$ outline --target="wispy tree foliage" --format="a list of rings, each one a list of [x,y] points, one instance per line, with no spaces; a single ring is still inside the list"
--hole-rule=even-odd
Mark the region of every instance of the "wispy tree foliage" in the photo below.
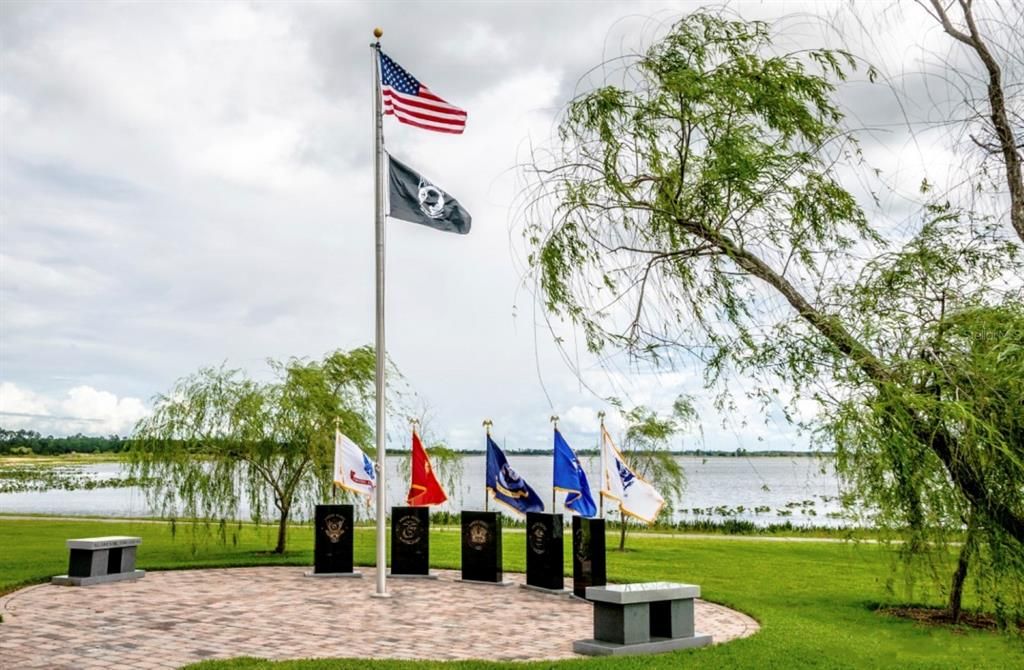
[[[734,370],[753,379],[770,395],[782,382],[798,395],[815,397],[824,408],[819,437],[838,446],[840,466],[855,496],[878,511],[879,517],[913,531],[909,552],[948,551],[946,541],[969,528],[968,558],[984,557],[988,599],[1004,612],[1022,611],[1020,557],[1024,550],[1024,467],[1016,418],[1020,412],[1019,338],[990,328],[1018,324],[1023,297],[1019,254],[1000,217],[992,220],[934,197],[909,236],[872,223],[844,181],[860,163],[859,147],[835,101],[835,88],[859,62],[848,52],[826,49],[777,54],[767,25],[700,11],[681,20],[646,52],[606,63],[607,82],[572,99],[559,126],[558,145],[547,155],[534,155],[522,215],[530,265],[546,310],[580,326],[592,351],[624,350],[637,357],[672,364],[683,349],[703,359],[710,386]]]
[[[661,514],[672,515],[671,503],[682,498],[686,485],[686,474],[672,447],[672,438],[696,424],[697,416],[691,397],[679,396],[673,404],[672,411],[662,416],[644,405],[622,412],[627,423],[625,437],[622,443],[623,455],[630,466],[638,475],[652,484],[667,501]],[[624,550],[629,523],[627,515],[621,515],[619,550]]]
[[[132,475],[152,482],[146,492],[151,504],[166,516],[200,520],[237,519],[243,500],[255,521],[272,516],[279,522],[275,553],[285,552],[287,524],[297,505],[310,506],[323,500],[332,485],[333,450],[335,425],[372,455],[374,441],[373,422],[375,355],[371,346],[336,352],[315,363],[303,361],[271,362],[274,379],[265,383],[253,380],[237,369],[205,368],[178,381],[168,393],[155,398],[153,414],[139,422],[128,451]]]

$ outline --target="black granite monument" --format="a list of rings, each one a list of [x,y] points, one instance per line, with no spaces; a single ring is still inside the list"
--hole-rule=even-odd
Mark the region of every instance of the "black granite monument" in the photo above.
[[[604,586],[606,582],[606,556],[605,523],[604,519],[573,516],[572,522],[573,538],[573,594],[584,599],[587,586]]]
[[[393,507],[391,521],[391,575],[396,576],[429,576],[429,507],[421,506],[413,507]]]
[[[315,507],[314,575],[353,574],[353,544],[354,516],[353,505],[322,504]]]
[[[467,511],[461,511],[462,538],[462,580],[496,583],[503,583],[502,544],[502,525],[500,512]]]
[[[563,564],[564,555],[563,540],[563,515],[556,514],[529,512],[526,521],[527,586],[560,592],[564,591]]]

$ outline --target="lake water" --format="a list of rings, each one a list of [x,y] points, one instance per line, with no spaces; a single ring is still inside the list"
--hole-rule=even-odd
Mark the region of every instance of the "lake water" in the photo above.
[[[671,501],[674,521],[741,519],[764,525],[789,521],[795,525],[843,526],[850,523],[841,518],[838,481],[829,461],[806,457],[678,457],[687,477],[686,490],[680,499]],[[0,513],[36,513],[60,515],[152,516],[143,491],[135,487],[67,491],[61,490],[0,494]],[[484,460],[482,454],[463,458],[463,476],[456,490],[449,491],[449,503],[433,508],[438,511],[457,511],[461,509],[484,509]],[[526,456],[509,453],[510,463],[538,493],[551,511],[551,456]],[[403,504],[408,485],[407,459],[389,457],[388,506]],[[79,467],[79,473],[98,480],[126,476],[124,468],[120,463],[99,463]],[[595,456],[581,458],[592,485],[597,481],[599,459]],[[372,509],[361,503],[356,508],[360,517],[372,516]],[[297,518],[308,518],[313,510],[300,510]],[[556,511],[562,511],[563,493],[556,504]],[[605,508],[609,512],[615,509],[610,501]]]

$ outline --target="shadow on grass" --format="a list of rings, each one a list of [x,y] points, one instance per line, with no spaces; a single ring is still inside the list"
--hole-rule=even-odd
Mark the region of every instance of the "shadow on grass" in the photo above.
[[[962,634],[971,629],[995,632],[1001,632],[1014,627],[1017,634],[1024,635],[1024,619],[1016,620],[1015,625],[991,613],[969,610],[961,611],[959,623],[954,623],[949,609],[918,604],[886,605],[872,603],[869,607],[879,615],[911,621],[924,626],[942,628],[954,634]]]

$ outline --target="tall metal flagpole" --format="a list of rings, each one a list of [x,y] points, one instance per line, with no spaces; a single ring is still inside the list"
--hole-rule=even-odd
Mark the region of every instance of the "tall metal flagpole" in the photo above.
[[[377,451],[376,530],[376,591],[374,595],[378,597],[389,597],[386,584],[386,460],[385,367],[386,358],[385,339],[385,235],[383,201],[383,143],[380,74],[380,40],[384,31],[376,27],[373,32],[376,41],[371,46],[373,81],[375,200],[376,291],[376,326],[375,341],[376,363],[376,444]]]
[[[600,436],[599,440],[600,456],[600,472],[599,499],[599,518],[604,518],[604,496],[603,491],[605,484],[605,467],[604,422],[605,413],[603,410],[598,412],[598,416],[600,421]]]

